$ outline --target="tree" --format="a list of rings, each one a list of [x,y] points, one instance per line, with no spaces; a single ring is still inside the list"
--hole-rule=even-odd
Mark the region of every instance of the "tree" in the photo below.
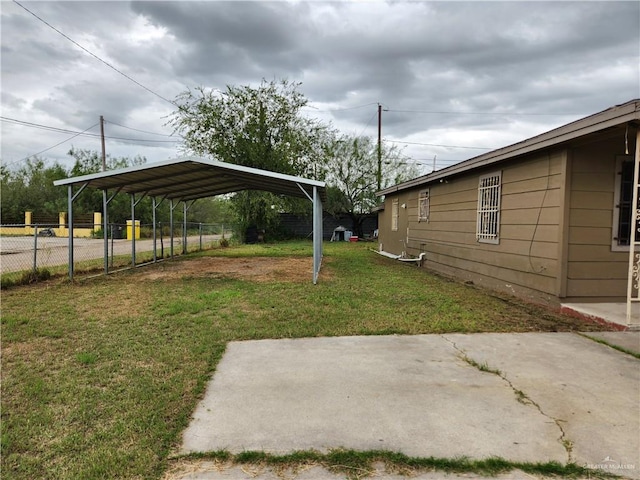
[[[233,214],[230,202],[226,197],[213,197],[211,198],[205,198],[197,200],[188,210],[187,220],[205,223],[230,225],[233,221]]]
[[[352,229],[355,235],[362,236],[362,224],[366,215],[370,213],[379,201],[376,195],[378,162],[377,157],[377,145],[368,137],[362,137],[342,136],[333,143],[328,159],[324,165],[324,178],[328,186],[327,191],[328,201],[325,209],[334,215],[345,214],[349,216],[352,221]],[[407,163],[407,158],[402,155],[402,151],[395,146],[387,146],[382,144],[382,189],[417,176],[417,168]]]
[[[101,172],[102,170],[102,159],[100,154],[96,151],[85,149],[77,149],[71,148],[68,153],[75,161],[70,173],[71,176],[78,176]],[[146,158],[137,154],[134,158],[124,157],[113,157],[107,154],[105,160],[106,166],[106,170],[111,170],[129,167],[131,166],[142,165],[146,163]]]
[[[3,223],[11,222],[24,223],[24,211],[32,211],[40,215],[57,216],[59,212],[66,209],[67,201],[67,196],[65,191],[53,185],[53,181],[68,177],[67,171],[60,164],[56,163],[48,167],[44,159],[37,157],[28,158],[24,166],[14,172],[4,167],[0,170],[0,187],[2,192],[1,215]]]
[[[76,149],[72,148],[68,153],[75,161],[70,173],[72,177],[102,172],[102,159],[100,154],[96,151],[85,149]],[[91,213],[103,210],[103,200],[102,191],[93,189],[87,189],[79,195],[74,204],[74,211],[81,213]],[[131,218],[131,206],[129,194],[117,194],[109,204],[109,223],[122,223]],[[146,158],[138,155],[132,158],[124,157],[112,157],[107,154],[106,159],[107,170],[119,169],[146,163]],[[150,223],[152,214],[152,207],[150,199],[144,198],[136,208],[136,217],[144,223]]]
[[[184,150],[197,155],[210,156],[221,161],[298,176],[315,177],[319,164],[323,163],[327,144],[332,135],[328,126],[302,115],[301,110],[308,102],[298,89],[301,84],[285,81],[262,81],[258,87],[244,86],[227,86],[225,91],[213,91],[200,87],[194,91],[188,90],[179,95],[176,102],[180,107],[172,114],[169,124],[184,137]],[[300,204],[288,198],[262,192],[243,191],[235,194],[232,199],[235,210],[239,232],[243,235],[247,228],[253,225],[260,229],[275,230],[279,221],[279,212],[283,210],[292,211],[300,210]]]

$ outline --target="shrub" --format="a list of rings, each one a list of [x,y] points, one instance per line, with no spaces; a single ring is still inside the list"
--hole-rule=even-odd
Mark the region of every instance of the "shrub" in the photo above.
[[[43,269],[37,268],[34,270],[25,271],[20,279],[18,283],[21,284],[31,284],[47,280],[51,277],[51,272],[47,269]]]

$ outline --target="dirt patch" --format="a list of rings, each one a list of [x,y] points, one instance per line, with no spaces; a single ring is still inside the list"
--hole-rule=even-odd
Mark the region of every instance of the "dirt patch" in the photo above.
[[[237,278],[260,282],[300,282],[309,281],[312,277],[313,262],[311,258],[297,258],[251,257],[237,258],[215,257],[202,257],[194,259],[163,263],[154,269],[141,273],[140,277],[149,280],[163,280],[188,277],[193,278]]]

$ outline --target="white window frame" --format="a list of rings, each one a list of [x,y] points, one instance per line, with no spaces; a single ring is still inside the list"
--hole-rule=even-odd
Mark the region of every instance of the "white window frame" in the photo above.
[[[629,155],[617,155],[615,164],[614,203],[612,231],[611,239],[612,237],[611,249],[612,251],[625,252],[629,252],[629,245],[620,245],[618,239],[618,235],[620,215],[620,202],[622,178],[622,166],[623,162],[634,162],[633,156]]]
[[[391,230],[394,231],[398,231],[399,207],[399,200],[400,199],[396,198],[392,200],[391,222]]]
[[[499,244],[500,240],[500,221],[501,199],[502,175],[502,171],[499,171],[479,176],[478,193],[477,216],[476,238],[479,243]]]
[[[429,188],[420,191],[418,201],[418,222],[424,222],[429,223],[430,209],[430,192]]]

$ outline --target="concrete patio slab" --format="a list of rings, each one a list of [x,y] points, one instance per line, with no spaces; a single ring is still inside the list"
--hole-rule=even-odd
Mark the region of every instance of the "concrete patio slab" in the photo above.
[[[640,360],[573,333],[531,334],[432,335],[324,338],[231,342],[184,435],[181,453],[225,450],[235,453],[253,449],[279,454],[308,449],[327,451],[334,448],[399,451],[411,456],[451,458],[461,456],[480,459],[495,456],[522,462],[571,461],[596,468],[617,469],[616,473],[640,479],[639,437],[640,425]]]
[[[637,331],[640,324],[640,303],[633,303],[631,306],[631,327],[627,318],[627,306],[626,302],[610,303],[565,303],[561,304],[561,312],[569,315],[587,319],[601,323],[606,323],[613,326],[618,326],[624,329],[630,328]]]
[[[622,332],[585,332],[583,335],[603,341],[610,345],[619,347],[631,352],[638,354],[640,354],[640,331],[626,331]]]
[[[566,444],[570,461],[582,466],[591,465],[640,479],[640,361],[632,356],[612,350],[606,346],[572,333],[528,333],[524,334],[511,334],[447,335],[466,355],[478,362],[499,370],[501,375],[515,390],[524,392],[528,399],[539,412],[555,422],[561,434],[558,439]],[[624,334],[636,332],[618,332],[617,337]]]

